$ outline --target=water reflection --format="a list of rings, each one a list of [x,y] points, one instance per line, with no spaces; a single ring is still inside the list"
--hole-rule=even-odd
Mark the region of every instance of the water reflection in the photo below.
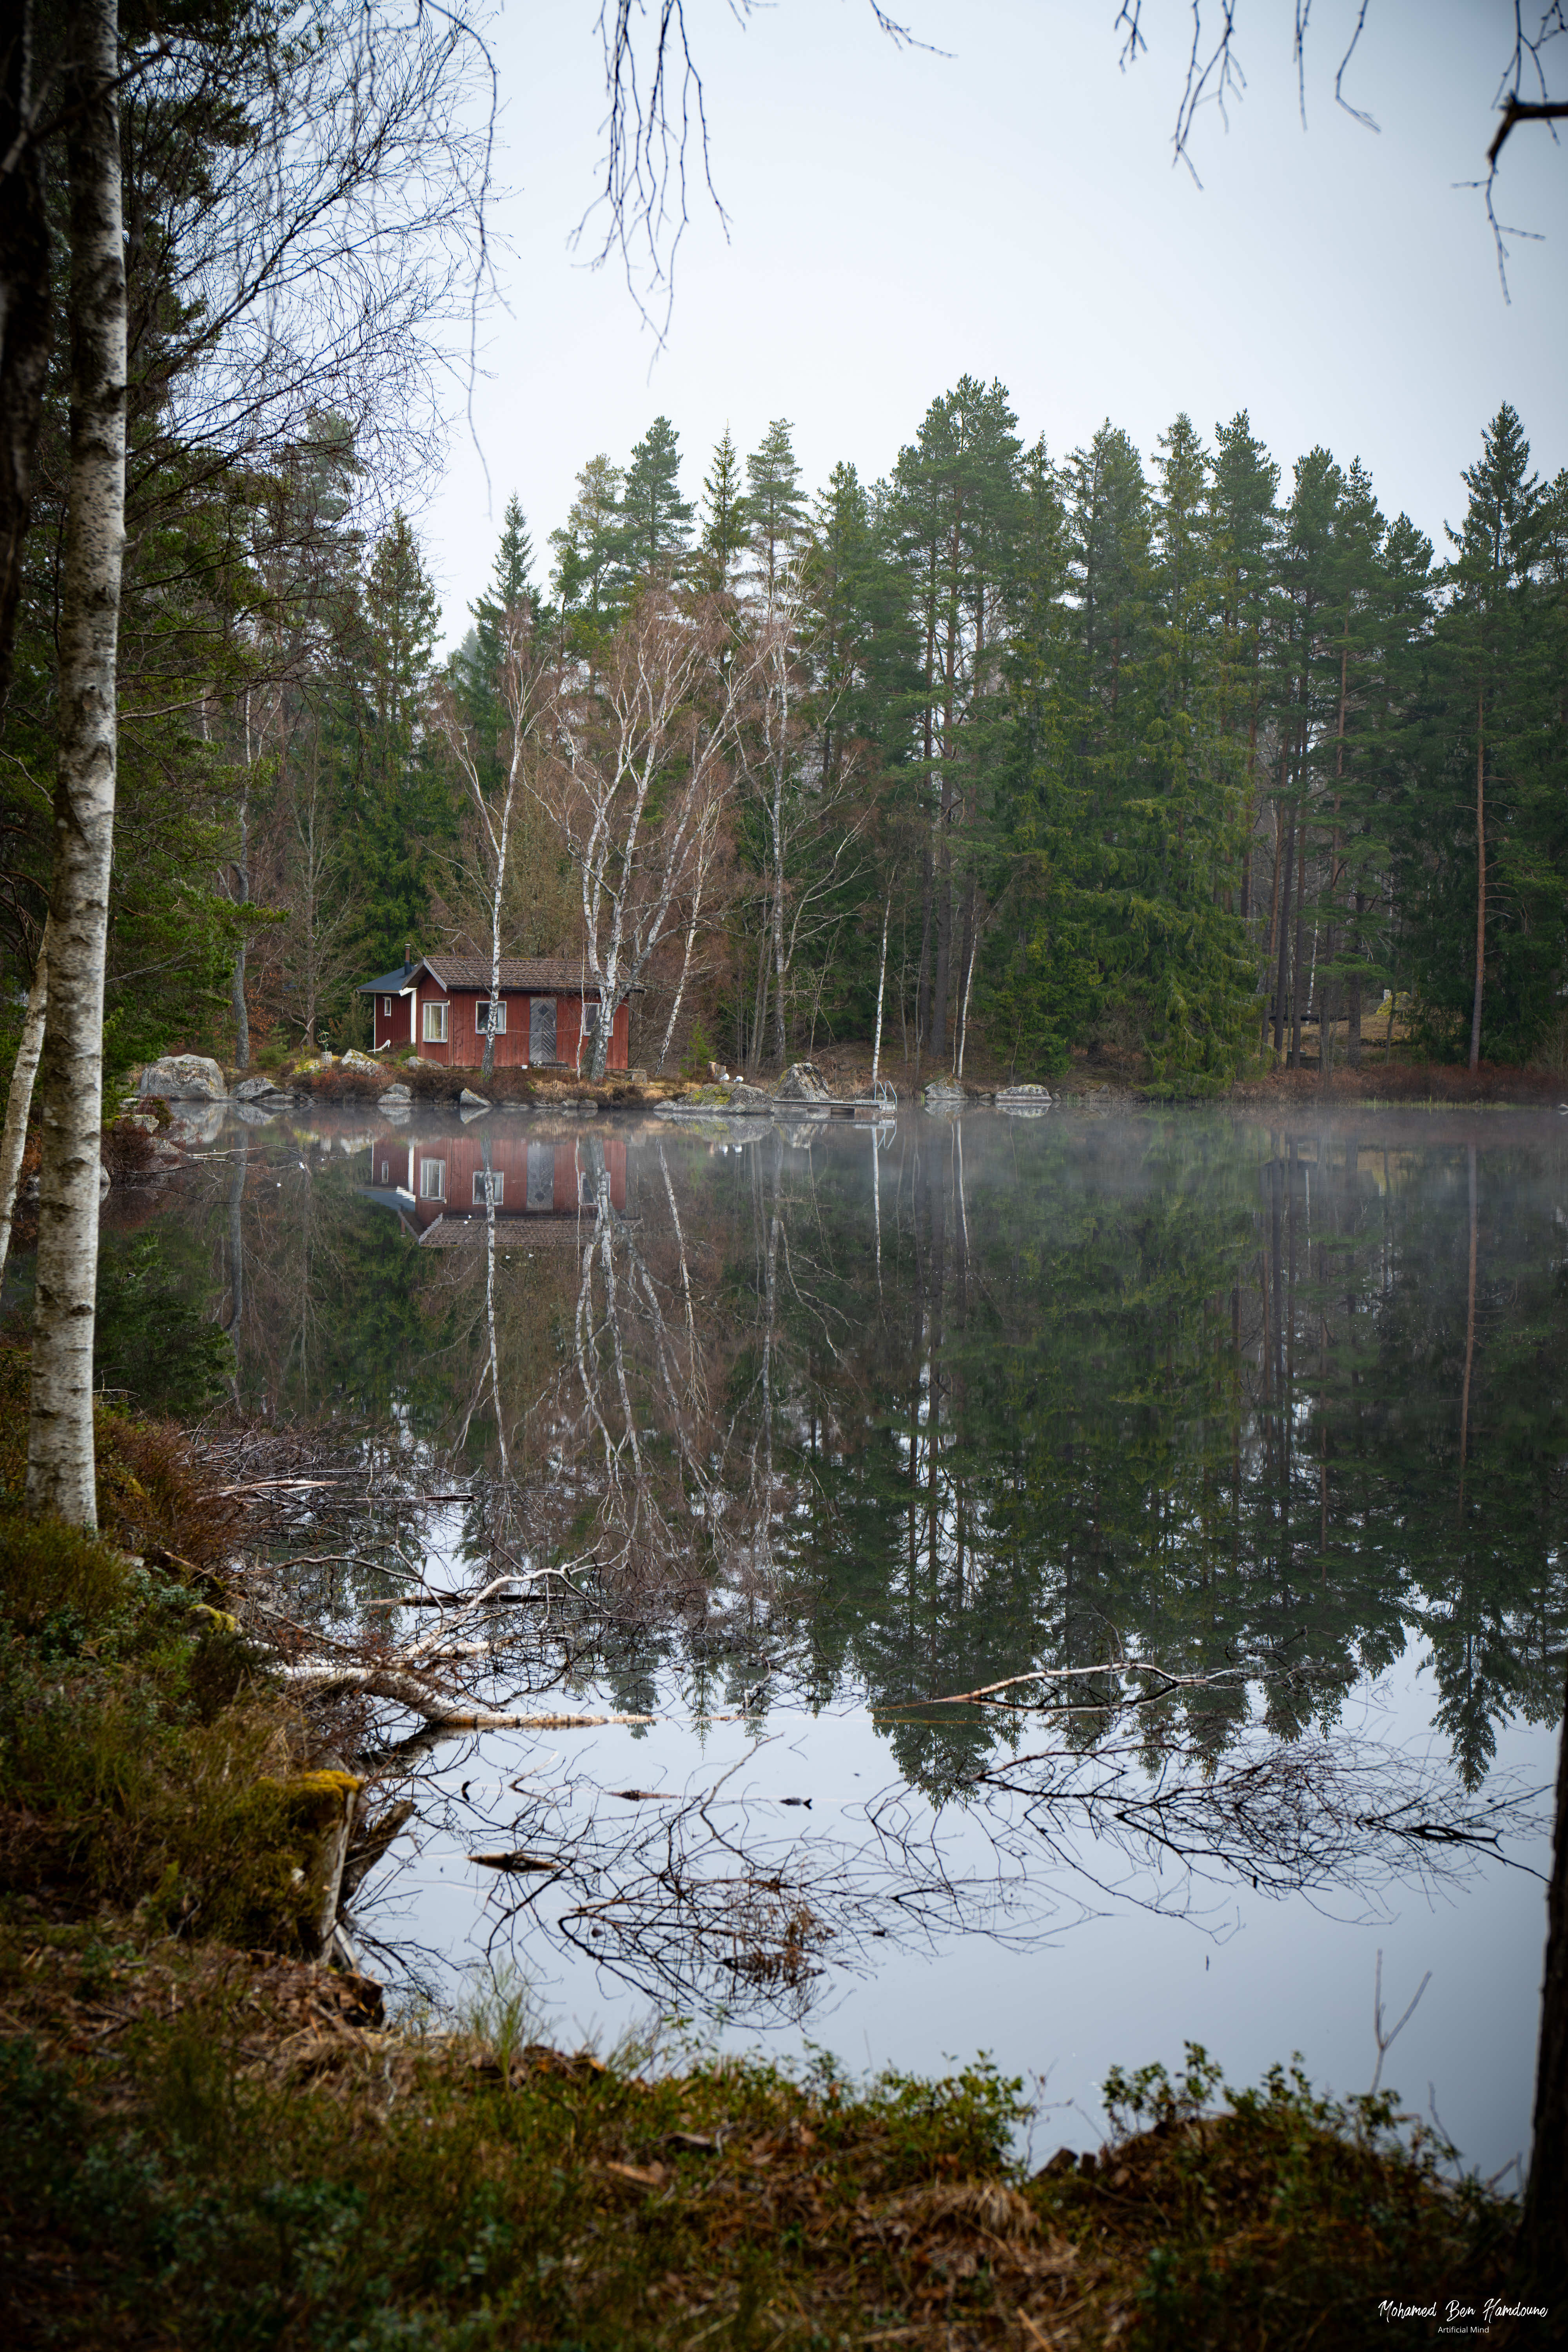
[[[840,1833],[742,1834],[704,1782],[623,1803],[571,1772],[496,1817],[515,1849],[556,1861],[507,1876],[497,1915],[548,1909],[556,1933],[668,1997],[790,2007],[823,1965],[888,1933],[888,1916],[1001,1930],[1046,1853],[1122,1886],[1151,1862],[1274,1888],[1363,1885],[1490,1850],[1522,1825],[1510,1790],[1483,1790],[1501,1724],[1556,1720],[1563,1631],[1565,1150],[1554,1125],[1493,1116],[1485,1126],[1373,1114],[1289,1131],[1205,1118],[903,1120],[896,1129],[636,1127],[542,1118],[273,1130],[188,1180],[168,1229],[205,1236],[209,1310],[235,1342],[237,1397],[248,1415],[322,1427],[463,1496],[444,1539],[449,1576],[512,1580],[446,1663],[479,1696],[591,1685],[616,1709],[773,1729],[793,1711],[866,1706],[911,1826],[893,1841],[863,1811],[850,1871]],[[1347,1729],[1347,1696],[1416,1640],[1429,1657],[1433,1717],[1458,1773]],[[408,1591],[351,1544],[315,1601],[343,1613]],[[982,1848],[939,1866],[932,1826],[946,1805]]]

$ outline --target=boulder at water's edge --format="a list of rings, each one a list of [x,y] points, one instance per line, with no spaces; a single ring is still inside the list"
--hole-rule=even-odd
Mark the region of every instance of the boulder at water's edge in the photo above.
[[[141,1097],[160,1097],[169,1100],[226,1101],[228,1091],[221,1068],[213,1058],[193,1054],[165,1055],[144,1067],[138,1086]]]

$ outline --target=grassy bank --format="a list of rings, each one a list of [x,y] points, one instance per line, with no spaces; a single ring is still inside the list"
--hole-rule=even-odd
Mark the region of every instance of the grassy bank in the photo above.
[[[9,2036],[0,2061],[0,2194],[11,2343],[453,2347],[814,2347],[901,2342],[921,2346],[1386,2344],[1380,2299],[1475,2298],[1503,2284],[1509,2210],[1478,2190],[1453,2191],[1397,2135],[1389,2101],[1334,2108],[1288,2076],[1227,2098],[1200,2061],[1188,2079],[1112,2085],[1124,2131],[1097,2160],[1059,2159],[1033,2177],[1010,2154],[1018,2089],[981,2064],[944,2080],[843,2081],[826,2062],[798,2078],[760,2063],[688,2063],[668,2071],[636,2051],[605,2062],[538,2046],[504,1998],[459,2031],[386,2032],[356,1981],[217,1948],[138,1941],[102,1920],[61,1927],[11,1907],[0,1933],[0,1990]]]
[[[1106,2086],[1116,2134],[1098,2159],[1020,2158],[1021,2088],[980,2063],[946,2079],[847,2080],[826,2060],[805,2073],[643,2047],[605,2056],[553,2051],[504,1987],[459,2019],[412,2016],[389,2028],[379,1987],[312,1963],[322,1824],[342,1799],[326,1727],[298,1713],[230,1613],[222,1567],[233,1546],[232,1500],[207,1492],[173,1429],[106,1412],[100,1422],[102,1540],[29,1524],[18,1509],[26,1365],[0,1357],[0,2326],[15,2346],[412,2347],[727,2347],[1346,2345],[1433,2339],[1424,2321],[1387,2329],[1379,2301],[1479,2300],[1507,2286],[1511,2206],[1444,2176],[1437,2149],[1383,2099],[1334,2106],[1288,2074],[1233,2095],[1197,2052],[1177,2083],[1154,2069]]]

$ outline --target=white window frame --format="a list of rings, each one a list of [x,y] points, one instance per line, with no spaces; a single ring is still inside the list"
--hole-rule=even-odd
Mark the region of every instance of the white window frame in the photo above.
[[[476,1034],[498,1035],[506,1034],[508,1025],[506,999],[480,999],[475,1006],[475,1021]]]
[[[448,1006],[445,1000],[429,1000],[422,1005],[422,1043],[447,1043],[448,1036]]]
[[[391,995],[383,995],[381,1002],[381,1006],[383,1017],[388,1019],[393,1018],[395,1000]]]
[[[419,1168],[419,1196],[421,1200],[444,1203],[446,1200],[446,1161],[441,1160],[426,1159],[421,1160]]]
[[[473,1185],[473,1200],[476,1206],[501,1206],[504,1202],[504,1171],[480,1169],[474,1170]]]

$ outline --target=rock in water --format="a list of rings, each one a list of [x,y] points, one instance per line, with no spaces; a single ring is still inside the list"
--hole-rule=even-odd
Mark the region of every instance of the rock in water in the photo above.
[[[290,1106],[295,1098],[286,1088],[281,1088],[269,1079],[260,1076],[242,1080],[235,1090],[235,1098],[243,1105],[265,1106],[274,1109]]]
[[[467,1113],[487,1110],[491,1107],[489,1100],[465,1086],[458,1097],[459,1110]]]
[[[787,1068],[774,1091],[773,1099],[780,1102],[800,1102],[826,1104],[833,1100],[831,1090],[816,1066],[808,1061],[795,1062]]]
[[[213,1058],[192,1054],[162,1056],[143,1069],[138,1087],[141,1097],[160,1097],[167,1100],[226,1101],[229,1093],[220,1067]]]

